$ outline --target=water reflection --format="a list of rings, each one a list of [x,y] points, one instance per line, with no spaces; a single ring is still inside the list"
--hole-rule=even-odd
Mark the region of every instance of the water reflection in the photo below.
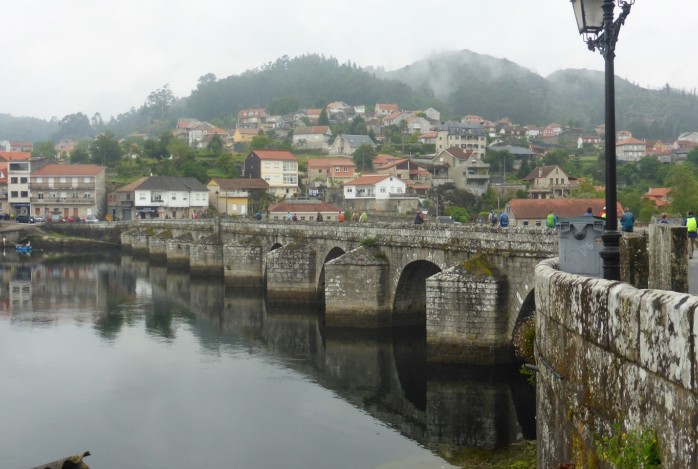
[[[103,341],[114,342],[128,329],[144,325],[147,334],[164,343],[172,342],[184,325],[195,334],[200,346],[214,356],[244,349],[262,351],[265,357],[301,374],[404,435],[437,453],[450,452],[459,448],[501,448],[521,439],[534,437],[534,390],[507,367],[492,368],[462,367],[438,368],[426,366],[425,332],[421,329],[405,329],[383,332],[364,332],[324,329],[322,312],[311,308],[268,306],[260,290],[226,288],[223,279],[192,280],[187,273],[170,271],[165,267],[151,265],[144,259],[122,256],[116,260],[108,258],[90,263],[29,264],[20,262],[5,262],[0,269],[0,312],[14,322],[69,321],[91,324]]]

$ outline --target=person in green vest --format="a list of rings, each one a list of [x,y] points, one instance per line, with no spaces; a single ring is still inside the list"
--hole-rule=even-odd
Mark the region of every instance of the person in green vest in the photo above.
[[[368,216],[367,218],[367,214],[364,210],[361,215],[359,219],[360,224],[361,223],[363,223],[367,222]]]
[[[687,228],[688,240],[688,255],[689,259],[692,259],[697,237],[698,237],[698,224],[695,218],[693,210],[689,210],[688,215],[684,223]]]
[[[553,210],[550,210],[547,216],[546,221],[546,226],[549,228],[555,228],[557,219],[556,215],[555,215]]]

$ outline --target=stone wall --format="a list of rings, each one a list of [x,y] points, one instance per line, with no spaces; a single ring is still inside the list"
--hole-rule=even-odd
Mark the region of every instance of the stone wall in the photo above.
[[[564,464],[574,464],[578,467],[593,467],[599,463],[595,444],[602,435],[609,435],[615,422],[625,430],[656,430],[662,460],[667,467],[698,467],[698,399],[696,377],[698,354],[696,347],[698,297],[682,293],[658,290],[639,290],[627,284],[563,273],[558,270],[555,258],[536,266],[535,287],[537,315],[536,354],[539,371],[537,375],[537,411],[538,467],[549,468]]]

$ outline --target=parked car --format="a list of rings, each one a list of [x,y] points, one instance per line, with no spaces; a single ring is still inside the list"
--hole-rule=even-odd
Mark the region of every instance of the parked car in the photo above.
[[[10,216],[8,213],[0,213],[0,220],[10,220],[11,217]]]
[[[33,216],[34,222],[37,223],[42,223],[46,221],[44,217],[40,216],[36,215],[38,216]]]
[[[34,218],[30,216],[24,215],[18,215],[15,219],[17,223],[35,223]]]
[[[84,222],[89,223],[96,223],[100,221],[98,217],[94,215],[88,215],[84,220]]]

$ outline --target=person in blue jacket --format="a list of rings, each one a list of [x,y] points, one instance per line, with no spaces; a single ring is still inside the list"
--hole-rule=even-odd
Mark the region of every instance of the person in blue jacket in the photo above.
[[[509,224],[509,219],[507,214],[503,211],[502,211],[499,217],[499,223],[501,227],[507,227]]]

